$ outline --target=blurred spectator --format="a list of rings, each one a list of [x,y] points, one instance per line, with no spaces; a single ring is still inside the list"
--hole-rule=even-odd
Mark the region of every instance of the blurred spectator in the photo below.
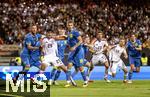
[[[110,43],[113,44],[117,43],[118,41],[119,36],[125,36],[125,38],[132,32],[136,34],[138,34],[138,38],[142,40],[141,41],[145,43],[144,47],[148,47],[150,42],[146,40],[150,39],[150,29],[149,31],[150,20],[149,15],[150,11],[149,2],[148,0],[18,0],[8,0],[1,3],[0,4],[0,21],[2,24],[2,28],[7,32],[4,41],[7,44],[14,44],[22,42],[20,37],[22,37],[28,32],[24,29],[27,29],[28,25],[35,23],[39,25],[41,30],[42,28],[43,32],[45,32],[50,29],[54,32],[55,32],[59,24],[66,25],[67,21],[71,19],[75,21],[75,24],[78,29],[82,32],[91,36],[95,36],[97,32],[101,31],[100,30],[104,32],[105,36],[109,39]]]
[[[10,61],[9,65],[12,66],[17,66],[18,65],[16,61],[18,61],[14,59],[16,58],[11,58]]]
[[[4,43],[2,38],[0,36],[0,45],[2,45]]]
[[[148,58],[145,53],[143,53],[141,59],[142,66],[147,66],[148,64]]]

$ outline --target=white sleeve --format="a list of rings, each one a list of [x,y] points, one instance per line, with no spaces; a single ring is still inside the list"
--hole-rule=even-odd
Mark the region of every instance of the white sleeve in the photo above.
[[[45,37],[42,41],[42,46],[44,46],[46,42],[46,38]]]

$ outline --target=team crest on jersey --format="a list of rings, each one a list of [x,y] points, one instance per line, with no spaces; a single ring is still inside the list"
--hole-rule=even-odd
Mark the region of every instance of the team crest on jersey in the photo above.
[[[80,63],[83,63],[83,59],[80,59]]]
[[[71,39],[73,36],[73,34],[72,34],[69,35]]]

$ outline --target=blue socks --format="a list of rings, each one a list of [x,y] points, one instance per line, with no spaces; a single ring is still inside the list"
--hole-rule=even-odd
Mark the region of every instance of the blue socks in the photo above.
[[[50,75],[50,79],[52,79],[55,74],[56,69],[54,67],[53,70],[52,70]]]
[[[132,79],[133,71],[130,71],[128,75],[129,80],[131,80]]]
[[[86,79],[86,74],[84,70],[80,72],[82,73],[81,74],[84,81],[88,81]]]
[[[59,78],[61,71],[59,70],[58,69],[55,75],[54,80],[55,81]]]

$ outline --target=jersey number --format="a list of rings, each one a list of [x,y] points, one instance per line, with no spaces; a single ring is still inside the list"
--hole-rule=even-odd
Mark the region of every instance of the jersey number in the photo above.
[[[48,48],[52,48],[52,44],[48,44]]]

